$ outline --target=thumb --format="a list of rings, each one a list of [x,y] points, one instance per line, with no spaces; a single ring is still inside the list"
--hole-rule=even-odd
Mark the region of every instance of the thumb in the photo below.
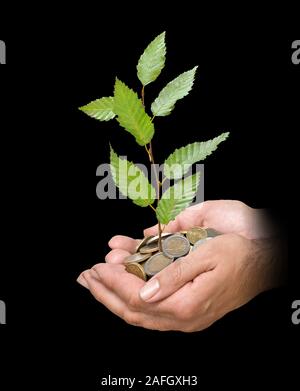
[[[215,267],[212,260],[210,248],[211,244],[209,241],[193,252],[182,258],[175,261],[149,280],[140,290],[140,296],[142,300],[150,303],[159,301],[171,295],[188,282],[191,281],[200,274],[211,270]]]

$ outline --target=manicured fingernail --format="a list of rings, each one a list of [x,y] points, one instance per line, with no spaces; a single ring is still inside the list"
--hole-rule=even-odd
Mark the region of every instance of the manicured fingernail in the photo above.
[[[159,281],[156,279],[152,279],[154,280],[150,280],[140,291],[140,296],[142,300],[147,301],[150,299],[159,291],[160,287]]]
[[[82,274],[78,277],[77,281],[79,284],[88,289],[89,289],[88,283],[87,282],[83,276]]]

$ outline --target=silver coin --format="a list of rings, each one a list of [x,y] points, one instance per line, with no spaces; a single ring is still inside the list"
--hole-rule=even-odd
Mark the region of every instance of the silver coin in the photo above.
[[[147,244],[140,248],[140,253],[145,254],[149,254],[149,253],[151,254],[159,250],[159,248],[158,243],[154,242],[154,243]]]
[[[200,246],[204,244],[209,240],[214,239],[211,237],[206,237],[208,238],[198,240],[194,245],[192,249],[192,251],[194,251]]]
[[[174,259],[166,256],[161,252],[158,253],[154,255],[145,262],[144,267],[145,273],[149,276],[153,276],[162,270],[166,267],[173,262]]]
[[[141,254],[140,252],[127,256],[124,260],[124,262],[125,264],[130,263],[140,263],[146,261],[149,257],[150,259],[151,254]]]
[[[150,239],[154,237],[153,235],[145,237],[141,240],[141,241],[136,248],[136,252],[139,252],[140,248],[147,244]]]
[[[157,235],[152,237],[147,241],[147,244],[151,244],[157,242],[158,242],[159,236]],[[172,233],[162,233],[161,236],[162,239],[164,239],[172,235]]]
[[[184,256],[189,253],[190,249],[190,244],[189,240],[182,235],[180,234],[175,234],[165,239],[162,243],[162,249],[164,254],[168,257],[172,258],[172,257],[176,258]]]

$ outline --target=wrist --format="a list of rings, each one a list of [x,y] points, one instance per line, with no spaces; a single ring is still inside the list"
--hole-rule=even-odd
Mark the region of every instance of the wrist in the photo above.
[[[248,238],[253,239],[262,239],[271,238],[277,235],[279,231],[279,227],[275,223],[272,218],[268,210],[266,209],[256,209],[248,207],[248,216],[246,220],[248,220]]]
[[[253,240],[254,252],[254,258],[257,271],[256,275],[257,281],[257,288],[259,293],[274,288],[284,285],[287,278],[287,253],[285,241],[277,237],[273,237],[273,238]]]

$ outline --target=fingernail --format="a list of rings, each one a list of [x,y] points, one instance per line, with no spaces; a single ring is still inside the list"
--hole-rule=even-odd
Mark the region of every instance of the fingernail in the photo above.
[[[83,276],[82,274],[77,278],[77,282],[84,287],[88,289],[89,289],[88,283],[87,282]]]
[[[160,287],[159,281],[156,279],[152,279],[154,280],[150,280],[140,291],[140,296],[142,300],[147,301],[150,299],[159,291]]]

